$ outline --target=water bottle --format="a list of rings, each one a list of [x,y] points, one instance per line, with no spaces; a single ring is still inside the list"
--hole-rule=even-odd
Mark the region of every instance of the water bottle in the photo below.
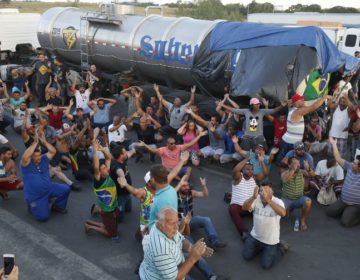
[[[298,217],[295,221],[294,227],[294,231],[297,232],[299,231],[300,223],[299,219]]]

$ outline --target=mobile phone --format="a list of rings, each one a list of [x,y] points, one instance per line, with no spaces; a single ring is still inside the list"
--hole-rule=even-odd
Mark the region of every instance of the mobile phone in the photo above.
[[[15,255],[13,254],[5,254],[3,255],[4,265],[4,276],[9,276],[12,271],[14,267],[15,261]]]

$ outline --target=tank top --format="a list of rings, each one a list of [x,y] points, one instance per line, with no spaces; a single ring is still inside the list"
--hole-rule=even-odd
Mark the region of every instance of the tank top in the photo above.
[[[293,144],[299,141],[302,141],[304,133],[305,127],[304,120],[303,116],[300,121],[301,122],[294,123],[291,119],[292,115],[297,108],[293,108],[289,113],[287,119],[287,130],[285,134],[283,135],[282,140],[289,144]]]
[[[243,206],[244,202],[252,196],[256,187],[256,182],[254,178],[252,177],[248,180],[246,180],[243,176],[241,180],[237,185],[232,184],[232,195],[230,204],[236,204],[242,206]]]
[[[150,221],[150,217],[151,207],[153,203],[153,201],[154,195],[146,188],[148,187],[144,187],[145,193],[146,193],[145,196],[144,200],[140,205],[140,225],[142,226],[146,226],[148,225]]]
[[[186,144],[191,142],[191,141],[197,137],[196,133],[195,131],[191,132],[192,131],[187,131],[183,136],[183,143]],[[199,145],[200,144],[196,143],[195,144],[191,146],[187,149],[189,152],[192,151],[198,151],[200,150]]]
[[[111,212],[115,210],[117,208],[118,204],[116,186],[114,182],[111,178],[109,175],[108,177],[97,182],[100,184],[97,187],[95,182],[94,191],[96,198],[97,205],[100,207],[103,212]]]

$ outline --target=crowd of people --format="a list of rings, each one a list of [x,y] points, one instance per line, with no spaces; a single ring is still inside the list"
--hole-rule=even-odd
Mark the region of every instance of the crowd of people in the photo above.
[[[112,107],[117,105],[118,97],[105,98],[103,94],[103,80],[95,65],[91,65],[84,82],[75,78],[70,82],[67,78],[68,68],[58,57],[52,61],[41,53],[32,69],[17,68],[12,71],[12,85],[0,82],[0,195],[5,200],[9,200],[11,191],[22,190],[29,213],[38,221],[48,221],[52,211],[67,214],[67,202],[71,191],[82,191],[76,181],[85,181],[93,186],[96,203],[91,206],[92,220],[84,221],[85,233],[96,232],[112,239],[118,238],[118,225],[132,209],[132,196],[140,203],[140,217],[137,238],[142,241],[144,255],[137,270],[140,279],[191,279],[189,272],[194,266],[208,279],[228,279],[215,273],[204,258],[212,255],[214,251],[223,249],[227,244],[222,241],[216,229],[216,222],[210,217],[193,214],[194,204],[198,198],[206,199],[209,194],[206,178],[200,177],[200,189],[192,187],[190,180],[192,169],[205,161],[210,164],[232,166],[232,191],[224,196],[229,205],[229,214],[243,243],[242,257],[249,261],[261,253],[261,268],[268,269],[273,267],[289,249],[289,245],[280,239],[280,219],[291,215],[294,209],[301,208],[301,216],[295,217],[294,230],[306,231],[313,202],[325,205],[328,216],[340,219],[343,226],[348,227],[360,224],[360,105],[358,105],[357,76],[348,75],[333,84],[328,93],[310,104],[305,104],[303,95],[296,94],[269,110],[269,100],[258,97],[251,98],[249,105],[239,104],[226,91],[222,100],[216,101],[216,113],[205,119],[201,116],[196,100],[196,87],[192,86],[189,100],[177,97],[171,102],[162,94],[158,85],[154,84],[150,102],[146,103],[142,86],[127,84],[119,93],[128,103],[127,113],[112,114]],[[149,161],[154,164],[144,176],[144,187],[134,187],[127,163],[132,156],[136,162]],[[8,128],[21,136],[26,149],[23,153],[5,137]],[[281,197],[274,197],[274,187],[270,179],[271,168],[281,179]],[[264,138],[264,124],[272,122],[274,134],[272,139]],[[204,229],[204,238],[195,242],[191,237],[193,230]],[[244,222],[244,216],[253,216],[253,226],[251,232]],[[15,161],[19,155],[21,176],[17,169]],[[72,177],[62,171],[72,169]]]

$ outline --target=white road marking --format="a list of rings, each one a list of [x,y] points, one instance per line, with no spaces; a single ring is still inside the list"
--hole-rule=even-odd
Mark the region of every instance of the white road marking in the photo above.
[[[81,273],[87,277],[86,279],[100,280],[116,280],[116,278],[107,273],[102,269],[86,259],[72,251],[39,230],[27,223],[23,221],[11,213],[0,207],[0,222],[2,229],[1,231],[3,234],[6,228],[11,229],[24,238],[31,242],[33,248],[29,249],[29,245],[25,246],[28,248],[21,248],[19,251],[29,255],[29,262],[34,261],[31,256],[36,254],[36,247],[38,246],[45,250],[59,260],[59,262],[56,266],[48,266],[45,259],[44,264],[38,263],[34,263],[36,270],[46,277],[40,279],[71,279],[71,275],[75,272]],[[11,238],[15,240],[16,245],[16,237]],[[19,243],[21,243],[21,237]]]

